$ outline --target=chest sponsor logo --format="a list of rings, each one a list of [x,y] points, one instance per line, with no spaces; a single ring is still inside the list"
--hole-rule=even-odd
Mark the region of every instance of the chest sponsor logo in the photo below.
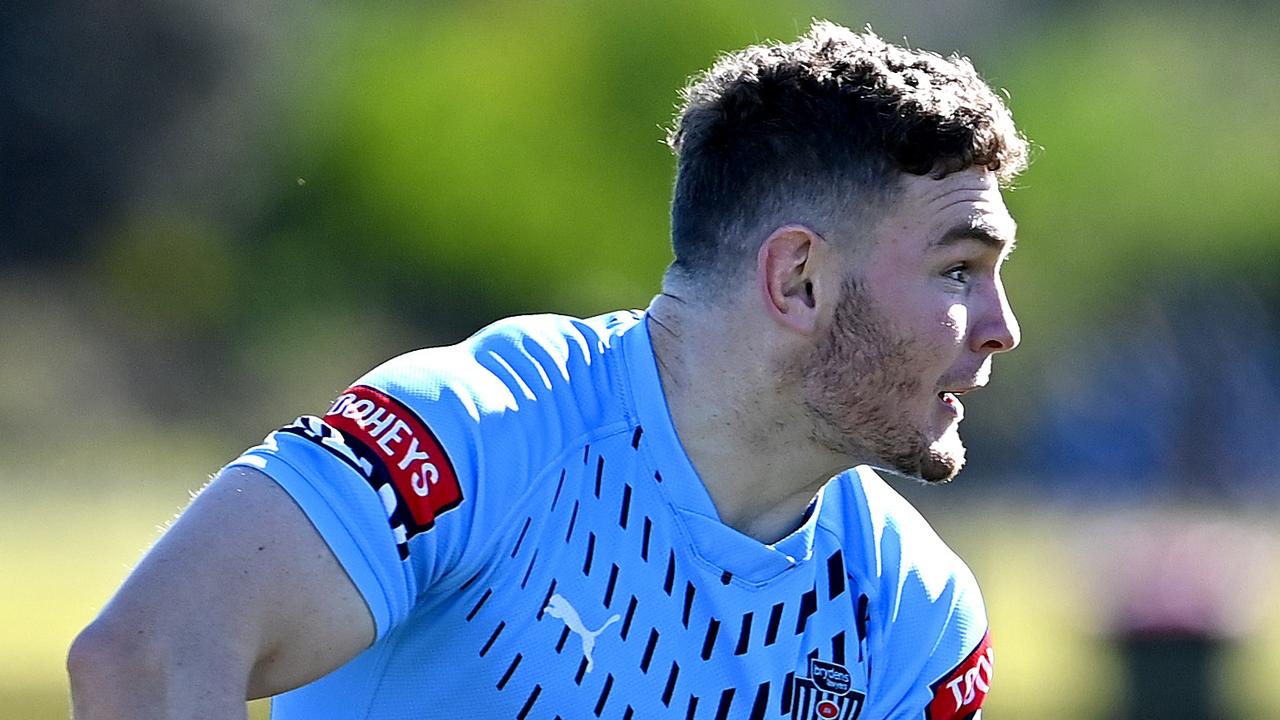
[[[563,621],[569,630],[580,637],[582,645],[582,651],[587,664],[585,671],[589,673],[593,668],[593,652],[597,638],[609,627],[621,619],[620,615],[614,614],[598,629],[594,631],[587,629],[577,611],[566,598],[557,593],[552,595],[545,609],[547,614]]]
[[[974,650],[954,669],[931,686],[934,696],[927,710],[927,720],[960,720],[979,717],[981,707],[990,688],[994,661],[989,632]]]
[[[795,677],[793,682],[791,716],[792,720],[855,720],[862,711],[866,695],[852,688],[852,677],[845,666],[813,658],[809,660],[809,677]]]

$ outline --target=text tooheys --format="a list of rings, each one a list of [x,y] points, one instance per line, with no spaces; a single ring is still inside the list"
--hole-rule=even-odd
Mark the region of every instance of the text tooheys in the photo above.
[[[349,388],[337,398],[326,414],[325,421],[368,448],[378,459],[389,477],[400,507],[408,510],[410,535],[431,527],[438,515],[458,505],[462,499],[462,493],[452,464],[435,435],[412,411],[391,397],[370,387],[361,385]]]
[[[927,713],[928,720],[955,720],[974,717],[981,707],[990,688],[993,670],[993,652],[989,632],[971,653],[949,673],[931,686],[934,696]]]

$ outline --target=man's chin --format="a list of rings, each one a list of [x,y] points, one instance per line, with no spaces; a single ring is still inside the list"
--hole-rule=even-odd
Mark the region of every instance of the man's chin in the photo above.
[[[956,428],[952,426],[941,436],[931,442],[922,432],[911,436],[903,434],[898,442],[882,442],[871,445],[851,442],[847,436],[842,437],[833,433],[824,436],[815,434],[815,439],[827,448],[848,458],[850,466],[866,464],[877,469],[930,484],[942,484],[950,481],[959,473],[965,462],[965,448]]]
[[[870,463],[871,466],[906,478],[920,481],[930,484],[944,484],[952,480],[962,469],[965,459],[963,446],[943,447],[936,444],[924,451],[911,455],[901,455],[894,458]]]
[[[940,484],[948,482],[955,478],[965,464],[965,448],[956,434],[952,433],[931,445],[921,462],[919,478],[927,483],[934,484]]]
[[[914,453],[901,455],[879,467],[907,478],[921,481],[930,484],[944,484],[954,479],[963,467],[965,462],[965,449],[957,434],[951,433]]]

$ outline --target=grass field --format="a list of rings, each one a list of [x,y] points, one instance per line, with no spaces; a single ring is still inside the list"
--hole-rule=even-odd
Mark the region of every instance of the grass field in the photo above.
[[[90,620],[166,522],[186,500],[184,491],[88,492],[81,496],[59,497],[17,492],[12,487],[0,491],[0,576],[6,579],[0,598],[4,642],[0,642],[0,717],[42,720],[68,717],[64,651],[77,630]],[[991,617],[997,653],[996,680],[985,717],[1043,720],[1105,718],[1117,696],[1116,659],[1104,639],[1086,629],[1100,621],[1089,602],[1087,567],[1082,576],[1066,539],[1079,532],[1075,518],[1011,506],[984,509],[979,513],[955,508],[930,514],[939,530],[970,563],[982,582]],[[1268,671],[1280,666],[1280,613],[1273,605],[1249,639],[1234,653],[1223,675],[1223,688],[1233,699],[1234,718],[1280,718],[1280,691]],[[252,716],[266,718],[266,703],[256,703]]]

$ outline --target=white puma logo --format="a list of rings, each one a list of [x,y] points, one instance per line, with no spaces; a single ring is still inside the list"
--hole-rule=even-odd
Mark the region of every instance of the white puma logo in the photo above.
[[[582,651],[587,663],[586,672],[591,672],[593,665],[592,654],[597,637],[612,624],[620,620],[620,616],[616,614],[612,615],[598,630],[592,631],[587,630],[575,608],[561,595],[557,593],[552,595],[544,610],[552,616],[562,620],[569,630],[579,635],[582,643]]]

